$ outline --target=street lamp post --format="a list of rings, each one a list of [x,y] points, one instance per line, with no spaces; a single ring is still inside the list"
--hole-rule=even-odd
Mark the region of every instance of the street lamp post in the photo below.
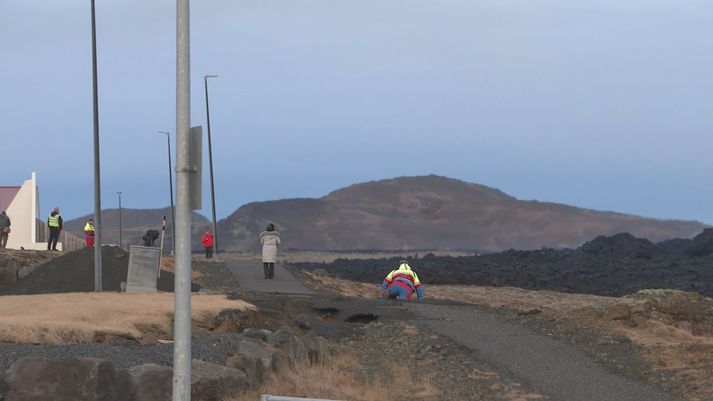
[[[160,133],[165,134],[167,138],[167,142],[169,173],[170,200],[171,209],[172,227],[172,255],[175,251],[175,214],[174,210],[173,189],[173,178],[172,180],[173,172],[171,158],[170,133],[166,131],[157,131]]]
[[[210,182],[211,191],[212,211],[213,232],[214,238],[214,252],[218,254],[218,237],[216,215],[215,197],[212,153],[211,130],[210,120],[209,105],[208,87],[207,83],[209,78],[218,78],[218,75],[204,75],[206,109],[207,119],[207,128],[208,140],[209,160]]]
[[[95,0],[91,0],[91,22],[92,44],[92,67],[93,89],[93,132],[94,164],[94,204],[95,208],[94,213],[95,235],[94,258],[94,267],[95,291],[98,292],[102,291],[102,246],[101,229],[102,229],[101,216],[100,166],[99,126],[98,95],[97,49],[96,38],[96,23]]]
[[[117,192],[118,196],[119,208],[119,245],[120,249],[123,249],[123,243],[122,239],[123,235],[122,214],[122,205],[121,200],[122,192]]]

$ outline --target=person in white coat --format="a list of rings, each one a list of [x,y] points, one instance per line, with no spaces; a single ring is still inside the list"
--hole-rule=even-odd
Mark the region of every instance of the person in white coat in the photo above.
[[[262,245],[262,256],[265,279],[274,279],[274,267],[277,256],[277,249],[281,242],[279,232],[275,231],[275,228],[273,224],[269,224],[264,232],[260,233],[260,241]]]

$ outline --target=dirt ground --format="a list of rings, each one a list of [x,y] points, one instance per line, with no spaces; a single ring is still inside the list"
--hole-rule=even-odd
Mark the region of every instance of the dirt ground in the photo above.
[[[576,346],[622,375],[649,382],[672,393],[680,395],[691,401],[704,401],[713,399],[713,300],[696,294],[672,290],[645,290],[630,296],[618,298],[589,295],[526,290],[508,287],[450,286],[429,285],[425,287],[427,297],[451,300],[486,307],[489,312]],[[313,288],[353,297],[374,298],[377,292],[376,285],[354,282],[310,271],[298,271],[299,275]]]
[[[426,297],[477,305],[483,310],[576,346],[622,375],[645,380],[691,401],[713,400],[713,300],[696,294],[666,290],[648,290],[621,297],[527,290],[519,288],[464,285],[432,285],[425,283]],[[528,390],[527,386],[489,366],[468,350],[420,326],[409,324],[408,319],[371,320],[359,318],[339,325],[332,339],[333,362],[321,371],[304,371],[303,374],[324,375],[331,371],[335,376],[335,387],[353,385],[356,393],[365,394],[364,398],[350,397],[355,400],[493,400],[513,401],[546,400],[541,394]],[[286,298],[281,304],[248,301],[257,305],[260,315],[254,323],[273,329],[287,323],[303,333],[325,324],[337,323],[327,309],[317,310],[310,302]],[[292,270],[306,283],[323,295],[335,294],[341,297],[376,298],[378,284],[351,281],[329,275],[325,269]],[[236,286],[233,276],[225,267],[224,257],[257,257],[245,254],[220,256],[212,261],[196,255],[193,260],[194,280],[207,292],[230,293]],[[396,380],[415,390],[407,396],[384,392],[385,384]],[[315,394],[313,388],[310,393],[294,394],[341,398],[330,392]],[[164,270],[173,270],[172,259],[164,259]],[[288,375],[273,379],[285,383],[291,382]],[[293,259],[309,259],[315,255],[295,255]],[[118,255],[111,256],[122,262],[124,258]],[[55,262],[54,267],[66,265]]]

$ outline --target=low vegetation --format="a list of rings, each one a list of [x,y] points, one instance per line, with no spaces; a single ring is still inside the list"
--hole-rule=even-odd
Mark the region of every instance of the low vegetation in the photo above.
[[[380,380],[370,382],[359,377],[360,364],[358,359],[348,354],[341,354],[322,365],[303,365],[294,369],[284,370],[274,374],[258,389],[226,401],[253,401],[259,399],[261,394],[266,394],[284,396],[356,401],[434,400],[438,400],[440,394],[430,381],[421,379],[416,380],[406,368],[393,365],[389,367],[390,372],[389,376],[397,378],[398,383],[384,383]],[[409,389],[404,393],[390,391],[390,389]]]
[[[650,365],[643,374],[665,378],[667,387],[691,401],[713,400],[713,318],[713,299],[694,293],[672,290],[643,290],[631,295],[619,298],[582,294],[561,293],[550,291],[536,291],[510,287],[498,287],[426,285],[426,297],[520,311],[541,313],[543,321],[555,322],[547,329],[554,331],[550,334],[571,338],[576,331],[587,330],[598,335],[596,342],[624,341],[633,345],[639,354]],[[377,297],[378,284],[359,283],[334,277],[314,271],[300,272],[308,283],[341,295],[362,298]]]
[[[140,342],[149,342],[161,339],[170,339],[174,301],[174,295],[169,293],[148,294],[103,293],[68,293],[58,294],[7,296],[0,297],[0,342],[13,343],[32,343],[55,344],[78,343],[102,341],[108,338],[117,338]],[[193,295],[192,300],[192,317],[196,324],[212,319],[220,312],[226,310],[247,311],[255,308],[251,305],[241,300],[228,300],[225,296],[211,295]]]

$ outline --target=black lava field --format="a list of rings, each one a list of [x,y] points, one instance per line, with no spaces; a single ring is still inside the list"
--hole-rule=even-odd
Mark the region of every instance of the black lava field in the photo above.
[[[623,296],[646,288],[673,289],[696,292],[708,296],[713,296],[713,229],[706,229],[693,239],[674,239],[655,244],[645,239],[636,238],[628,234],[618,234],[610,237],[600,236],[576,249],[546,249],[527,251],[510,250],[498,253],[475,256],[449,257],[434,256],[430,254],[420,258],[410,257],[409,262],[418,274],[426,289],[429,284],[477,285],[486,286],[509,286],[535,290],[550,290],[573,293],[582,293],[611,296]],[[397,266],[399,258],[386,259],[365,259],[361,260],[339,259],[329,264],[316,264],[302,263],[295,266],[300,269],[323,269],[330,275],[351,280],[379,284],[390,270]]]

